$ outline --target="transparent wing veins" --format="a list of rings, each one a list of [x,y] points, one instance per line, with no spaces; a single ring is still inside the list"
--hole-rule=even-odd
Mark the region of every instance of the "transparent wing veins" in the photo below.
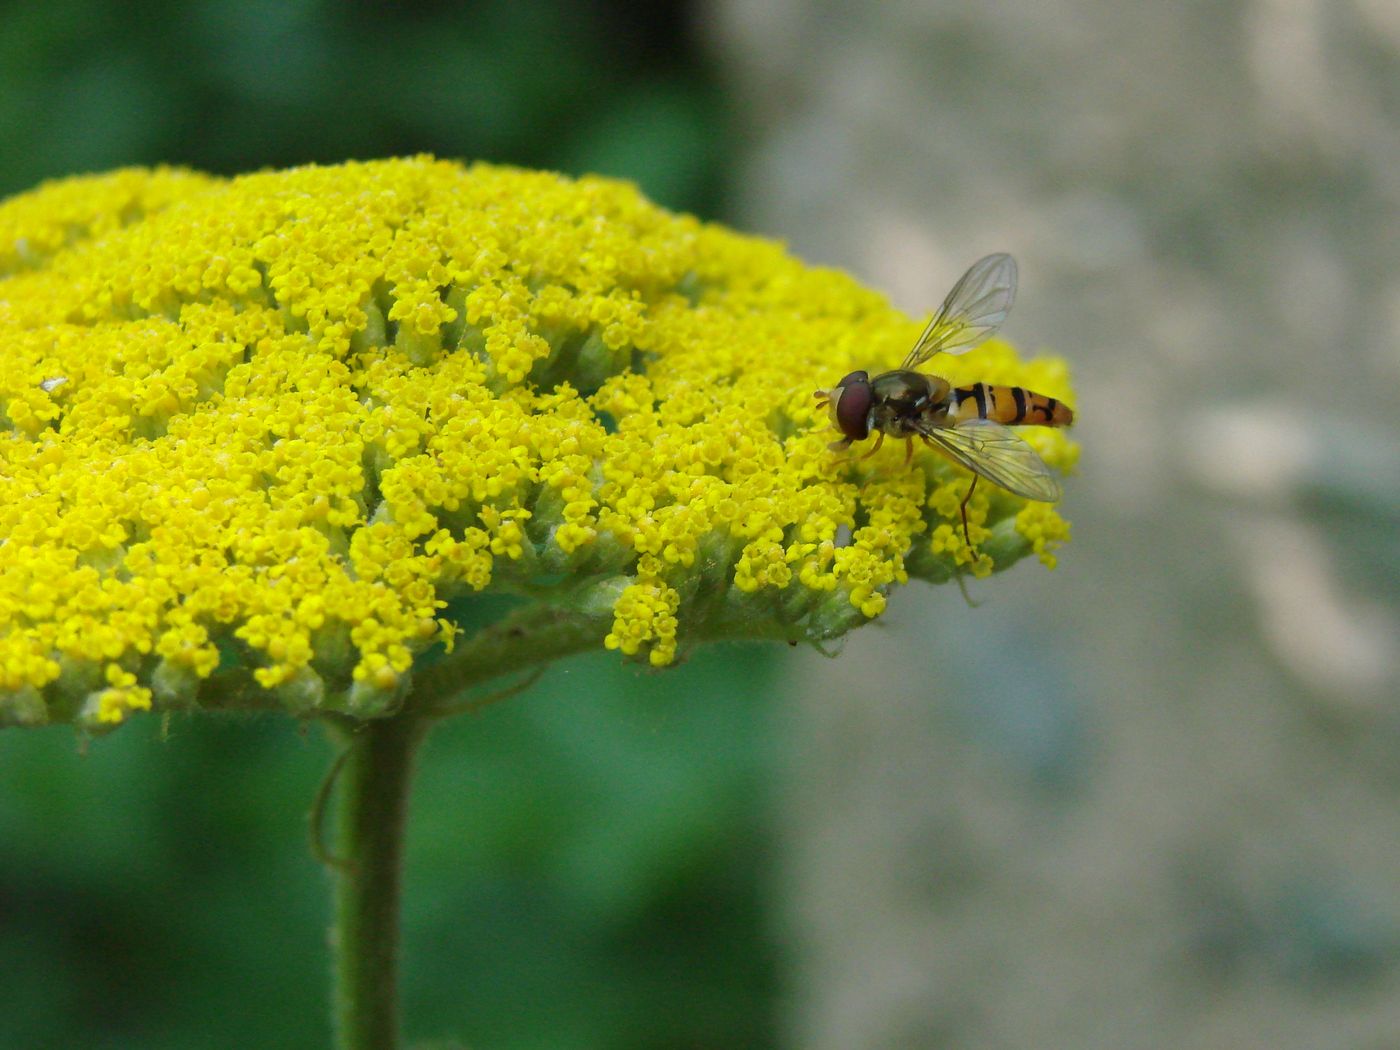
[[[1017,282],[1017,267],[1013,257],[1005,253],[995,253],[976,261],[956,283],[901,365],[901,369],[911,369],[939,353],[960,354],[980,344],[996,332],[1007,317],[1015,297]]]
[[[941,451],[957,463],[1018,496],[1035,501],[1054,502],[1060,499],[1062,490],[1059,479],[1032,448],[1009,428],[989,420],[971,419],[949,428],[930,427],[920,431]]]

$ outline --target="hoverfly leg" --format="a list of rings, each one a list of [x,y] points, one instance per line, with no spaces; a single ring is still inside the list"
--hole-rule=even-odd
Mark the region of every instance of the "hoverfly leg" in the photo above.
[[[906,438],[906,453],[904,461],[904,466],[907,468],[912,461],[913,449],[913,438]]]
[[[874,446],[864,456],[858,457],[861,459],[867,459],[875,455],[881,447],[886,434],[882,431],[877,431],[876,440]]]
[[[953,574],[965,603],[971,608],[978,608],[982,603],[974,600],[971,596],[961,567],[954,560]],[[971,547],[966,508],[978,479],[978,475],[974,474],[968,491],[960,505],[960,513],[963,525],[965,542]]]
[[[967,513],[967,505],[976,486],[979,476],[974,474],[969,488],[960,505],[960,513],[964,531],[965,541],[969,547],[971,546]]]

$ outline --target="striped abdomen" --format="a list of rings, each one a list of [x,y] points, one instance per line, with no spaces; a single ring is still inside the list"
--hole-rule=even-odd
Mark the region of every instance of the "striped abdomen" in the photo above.
[[[957,421],[975,418],[982,418],[1008,425],[1068,426],[1073,422],[1073,413],[1070,408],[1055,398],[1033,392],[1021,387],[977,383],[953,388],[949,394],[952,404],[950,414]]]

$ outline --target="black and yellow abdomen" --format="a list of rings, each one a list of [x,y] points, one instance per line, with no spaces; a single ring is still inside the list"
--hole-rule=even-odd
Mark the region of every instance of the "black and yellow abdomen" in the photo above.
[[[950,417],[957,421],[980,418],[1008,425],[1039,425],[1055,427],[1070,425],[1073,421],[1073,411],[1058,399],[1033,392],[1021,387],[980,383],[953,388],[950,393]]]

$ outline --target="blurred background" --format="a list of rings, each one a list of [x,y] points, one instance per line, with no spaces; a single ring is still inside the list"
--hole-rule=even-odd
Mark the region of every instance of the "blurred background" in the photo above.
[[[704,652],[673,674],[637,674],[603,653],[554,668],[529,695],[446,726],[429,741],[415,796],[407,878],[405,1006],[410,1035],[494,1048],[1363,1048],[1400,1046],[1400,416],[1400,8],[1383,0],[1230,0],[1204,5],[1113,4],[1111,0],[578,2],[536,0],[403,4],[185,2],[141,5],[0,3],[0,194],[73,172],[169,161],[219,172],[421,151],[631,177],[657,202],[788,241],[808,261],[846,268],[914,314],[930,309],[973,258],[1006,249],[1021,261],[1021,296],[1005,331],[1024,350],[1063,353],[1075,366],[1083,460],[1063,507],[1076,531],[1054,574],[1030,565],[974,587],[976,610],[953,589],[911,585],[838,658],[749,647]],[[220,1047],[325,1045],[325,881],[306,848],[305,813],[331,753],[322,737],[279,720],[142,722],[84,748],[63,728],[0,736],[0,1046]]]

